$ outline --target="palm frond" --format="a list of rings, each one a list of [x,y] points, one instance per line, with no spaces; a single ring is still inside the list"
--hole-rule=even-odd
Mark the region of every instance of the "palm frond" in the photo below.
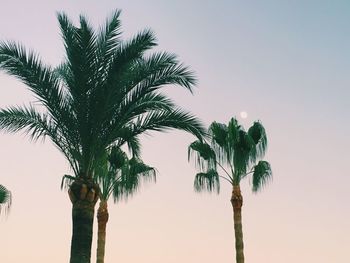
[[[211,138],[211,145],[216,154],[216,156],[218,160],[221,164],[228,164],[231,160],[230,156],[231,152],[229,143],[228,142],[229,138],[228,137],[228,129],[227,125],[221,123],[213,122],[209,127],[208,131]]]
[[[216,156],[215,152],[211,147],[210,145],[202,141],[198,140],[194,142],[189,145],[188,150],[188,160],[192,159],[195,163],[196,167],[198,167],[201,171],[212,170],[216,170]]]
[[[259,158],[263,158],[267,148],[267,138],[265,129],[262,124],[258,121],[257,120],[248,130],[248,134],[253,140],[256,146],[253,148],[252,157],[252,162],[254,162]]]
[[[144,89],[150,90],[156,89],[164,85],[169,84],[176,84],[185,88],[192,92],[192,88],[196,83],[196,79],[193,72],[190,69],[179,62],[176,55],[171,53],[163,52],[154,53],[147,57],[137,60],[135,64],[131,67],[128,74],[134,77],[129,79],[134,80],[127,85],[131,87],[138,86]]]
[[[71,185],[77,178],[76,176],[66,175],[65,174],[62,178],[61,183],[61,187],[60,185],[61,190],[68,190]]]
[[[176,129],[185,131],[191,133],[197,137],[197,138],[201,138],[204,133],[205,135],[205,129],[196,117],[187,112],[180,109],[174,109],[176,110],[169,111],[165,110],[161,111],[153,111],[146,114],[138,118],[135,123],[136,130],[140,132],[149,131],[162,131],[170,129]]]
[[[114,86],[124,87],[126,83],[121,83],[122,79],[130,81],[130,78],[125,79],[125,76],[123,76],[137,60],[141,59],[145,52],[153,47],[157,45],[156,40],[154,33],[150,30],[143,30],[135,35],[131,40],[125,41],[119,44],[118,47],[113,54],[111,63],[108,69],[108,74],[106,80],[106,84],[108,88],[108,93],[111,95],[115,93],[126,92],[122,89],[116,90]]]
[[[220,189],[219,176],[216,170],[208,170],[210,171],[199,173],[197,173],[195,177],[194,186],[195,191],[199,192],[205,190],[210,192],[214,192],[219,193]]]
[[[39,56],[32,52],[27,52],[23,46],[13,42],[2,42],[0,45],[0,69],[17,78],[27,85],[39,100],[48,110],[51,114],[58,122],[62,120],[62,118],[68,118],[69,106],[64,98],[63,92],[59,86],[59,81],[56,75],[52,69],[44,65],[40,60]]]
[[[48,135],[53,137],[56,136],[55,130],[57,130],[53,122],[49,119],[47,115],[38,113],[32,106],[28,107],[8,107],[10,108],[0,110],[0,129],[9,132],[17,132],[20,130],[24,129],[31,139],[36,140],[40,138]]]
[[[253,192],[257,192],[263,188],[271,179],[272,181],[272,171],[271,167],[269,163],[265,161],[259,161],[257,165],[253,168],[252,183],[252,188]]]
[[[73,170],[76,171],[77,167],[75,162],[80,160],[80,153],[75,149],[75,145],[74,141],[69,141],[70,137],[65,135],[65,131],[62,131],[58,125],[45,113],[41,114],[36,111],[32,106],[27,107],[10,107],[6,109],[0,109],[0,129],[9,132],[17,132],[23,129],[27,135],[28,134],[32,140],[36,141],[40,138],[44,139],[47,135],[59,150],[64,154],[70,163]]]
[[[0,184],[0,215],[2,212],[2,210],[5,214],[10,211],[9,210],[11,206],[12,202],[12,195],[10,191],[4,186]]]
[[[110,151],[109,155],[108,156],[108,161],[112,168],[116,170],[119,169],[120,169],[127,163],[128,159],[127,155],[122,151],[119,147],[113,146]]]
[[[251,159],[252,150],[255,146],[254,142],[248,134],[243,130],[239,130],[238,135],[238,140],[234,143],[232,147],[233,153],[233,164],[235,171],[236,177],[240,177],[242,176],[246,173],[249,168],[251,164],[252,158]],[[240,180],[240,178],[236,179]]]
[[[121,22],[119,18],[122,10],[115,10],[111,16],[107,19],[105,25],[99,31],[97,38],[97,42],[98,56],[100,60],[100,66],[102,67],[108,65],[106,63],[109,59],[120,43],[119,37],[121,33]]]
[[[134,194],[136,193],[140,186],[141,181],[150,182],[148,181],[155,182],[156,178],[156,169],[145,164],[139,159],[135,158],[131,158],[127,165],[123,166],[121,170],[121,179],[115,186],[113,190],[113,197],[115,202],[121,200],[126,200]]]

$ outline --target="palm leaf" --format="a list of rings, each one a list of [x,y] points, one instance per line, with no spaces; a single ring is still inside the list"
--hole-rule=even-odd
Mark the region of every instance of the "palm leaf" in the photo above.
[[[271,167],[269,163],[265,161],[259,161],[257,165],[253,168],[252,183],[252,188],[253,192],[257,192],[263,188],[271,179],[272,181],[272,172]]]
[[[256,146],[254,147],[251,155],[252,161],[253,162],[254,162],[259,158],[263,158],[267,148],[267,138],[266,134],[265,129],[260,122],[254,122],[254,124],[249,128],[248,133],[249,135],[253,140]]]
[[[223,164],[227,164],[231,161],[229,155],[230,151],[228,141],[228,128],[225,124],[214,122],[209,126],[208,130],[211,137],[211,145],[216,154],[217,160]]]
[[[205,190],[211,192],[216,191],[214,192],[219,193],[220,189],[219,176],[216,170],[208,170],[210,171],[199,173],[197,173],[195,177],[194,186],[195,191],[199,192]]]
[[[201,171],[205,171],[209,169],[217,170],[216,169],[216,155],[214,151],[209,144],[199,140],[196,141],[192,143],[191,143],[189,147],[188,148],[188,160],[193,159],[194,159],[196,167],[198,167]]]
[[[7,188],[0,184],[0,215],[3,210],[5,214],[6,213],[9,211],[9,210],[11,206],[12,202],[12,195],[10,191]]]

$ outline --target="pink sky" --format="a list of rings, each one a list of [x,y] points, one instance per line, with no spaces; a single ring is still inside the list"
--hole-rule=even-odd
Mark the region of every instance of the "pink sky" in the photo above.
[[[246,262],[279,263],[311,262],[324,263],[349,263],[350,231],[350,178],[349,174],[350,94],[350,30],[348,25],[349,3],[345,1],[293,1],[155,1],[81,1],[21,1],[2,2],[0,13],[0,40],[16,40],[39,52],[47,63],[57,65],[64,55],[55,13],[64,10],[76,22],[80,12],[88,15],[96,26],[115,8],[122,9],[123,36],[127,37],[144,28],[153,28],[159,40],[159,49],[175,53],[198,74],[199,84],[193,96],[181,88],[170,87],[165,90],[178,104],[190,110],[207,124],[213,121],[226,122],[244,110],[248,113],[248,118],[240,121],[247,127],[255,120],[260,119],[266,128],[269,139],[269,147],[266,159],[272,164],[274,181],[257,195],[251,193],[248,179],[242,185],[244,195],[243,222]],[[107,236],[106,262],[129,262],[176,263],[180,262],[223,263],[234,262],[234,238],[229,186],[222,182],[220,195],[203,193],[199,194],[193,191],[194,166],[187,162],[187,145],[195,139],[180,131],[143,137],[143,161],[159,169],[157,184],[148,184],[127,203],[109,204],[110,214]],[[61,176],[70,172],[67,162],[48,140],[43,143],[31,143],[26,136],[0,133],[0,182],[13,192],[13,206],[8,218],[0,218],[0,239],[1,263],[33,262],[67,263],[69,256],[71,232],[71,207],[67,194],[59,190]],[[34,99],[22,84],[0,72],[0,107],[28,103]],[[95,238],[92,261],[95,261]]]

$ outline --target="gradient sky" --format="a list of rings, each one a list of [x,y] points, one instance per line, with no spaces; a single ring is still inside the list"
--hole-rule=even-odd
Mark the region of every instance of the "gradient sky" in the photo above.
[[[215,120],[223,122],[245,110],[249,118],[240,121],[248,128],[254,120],[261,120],[269,135],[269,148],[266,158],[272,165],[275,179],[259,194],[251,194],[249,180],[243,182],[242,189],[244,197],[243,222],[246,262],[277,263],[313,262],[322,263],[350,263],[350,193],[349,189],[350,107],[350,5],[349,1],[304,0],[244,1],[229,0],[215,1],[192,0],[162,1],[158,0],[110,1],[75,0],[25,1],[1,1],[0,16],[0,40],[17,40],[40,53],[45,62],[57,65],[64,56],[55,11],[65,11],[76,22],[80,13],[88,15],[95,26],[99,25],[116,8],[122,9],[123,36],[128,37],[145,28],[151,28],[156,32],[160,49],[175,53],[196,72],[199,82],[194,97],[181,88],[170,87],[165,90],[178,104],[191,111],[207,124]],[[143,157],[145,162],[157,168],[159,172],[157,183],[145,185],[140,192],[126,203],[109,204],[110,214],[107,237],[106,262],[197,263],[234,262],[234,238],[229,186],[222,182],[220,195],[203,193],[199,194],[193,191],[194,166],[187,162],[187,145],[195,139],[181,131],[143,137]],[[6,134],[0,133],[0,182],[13,192],[13,206],[8,218],[0,218],[0,261],[6,263],[35,262],[63,263],[69,260],[71,228],[71,205],[66,193],[59,190],[61,176],[70,172],[67,162],[50,141],[32,143],[22,134]],[[0,107],[30,103],[34,99],[21,83],[0,73]],[[92,263],[95,261],[96,238],[94,238]]]

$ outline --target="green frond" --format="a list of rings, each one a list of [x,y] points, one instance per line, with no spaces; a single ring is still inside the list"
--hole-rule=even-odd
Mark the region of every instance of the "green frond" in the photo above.
[[[230,146],[234,145],[235,144],[239,141],[240,137],[239,138],[240,131],[244,131],[243,127],[239,125],[237,119],[233,118],[230,119],[228,126],[228,141]]]
[[[136,136],[131,136],[133,137],[129,137],[126,142],[128,147],[129,152],[131,153],[133,157],[138,158],[140,156],[141,152],[141,144],[140,139]]]
[[[216,155],[214,151],[211,147],[211,146],[204,142],[199,140],[195,141],[196,142],[191,143],[189,147],[188,148],[188,160],[192,159],[193,160],[195,161],[195,165],[202,171],[205,171],[209,169],[212,170],[216,170]]]
[[[162,94],[156,92],[148,93],[144,93],[138,89],[134,89],[125,99],[122,103],[117,106],[119,106],[113,119],[119,122],[122,120],[128,122],[141,115],[148,112],[153,111],[162,110],[167,111],[171,111],[175,108],[175,104],[173,103],[171,99]]]
[[[155,182],[156,178],[156,170],[152,167],[145,164],[139,159],[135,158],[131,158],[127,164],[127,165],[123,166],[121,170],[121,180],[115,186],[113,192],[113,197],[115,202],[121,200],[126,200],[130,197],[137,192],[141,184],[141,181],[149,182]]]
[[[128,158],[125,152],[122,151],[119,147],[113,146],[110,151],[109,155],[108,156],[108,161],[113,169],[118,170],[116,169],[120,169],[127,163],[128,159]]]
[[[219,175],[218,174],[216,170],[210,170],[205,173],[204,172],[200,173],[197,173],[195,177],[194,186],[195,191],[199,192],[204,190],[206,191],[219,193],[220,189]]]
[[[41,137],[50,136],[57,136],[51,133],[58,129],[56,128],[54,123],[50,120],[46,114],[41,114],[36,111],[32,106],[28,107],[8,107],[10,108],[0,110],[0,129],[9,132],[17,132],[20,130],[24,130],[33,140],[37,140]]]
[[[69,175],[65,175],[62,177],[61,184],[61,190],[68,190],[71,185],[77,178],[77,177]]]
[[[110,135],[104,140],[109,144],[117,142],[118,146],[122,146],[128,139],[132,137],[137,136],[146,132],[154,131],[163,132],[172,129],[182,130],[191,133],[197,137],[200,138],[205,134],[205,130],[201,122],[194,116],[189,113],[184,111],[180,109],[175,109],[170,111],[166,110],[158,110],[150,111],[144,114],[139,115],[136,119],[127,122],[126,124],[122,125],[123,123],[120,119],[115,121],[115,123],[111,123],[110,130],[106,132],[106,135]]]
[[[230,150],[231,145],[227,142],[229,141],[228,129],[227,125],[221,123],[213,122],[209,127],[208,131],[211,138],[211,145],[216,154],[217,159],[222,165],[224,164],[228,164],[231,160],[230,156],[231,154],[231,148]]]
[[[178,85],[184,87],[192,92],[192,86],[196,84],[196,79],[193,72],[190,69],[179,62],[176,55],[165,52],[158,53],[154,53],[147,57],[137,60],[135,65],[131,69],[130,75],[131,74],[135,77],[131,78],[138,82],[132,82],[128,85],[135,86],[135,84],[145,87],[148,89],[154,89],[164,86],[162,85],[173,84]]]
[[[244,130],[240,130],[238,133],[238,138],[237,142],[234,143],[233,148],[233,165],[235,170],[236,176],[241,176],[246,173],[247,169],[250,167],[252,159],[252,149],[254,149],[255,145],[254,141],[251,138]]]
[[[12,202],[12,195],[10,191],[4,186],[0,184],[0,215],[3,211],[5,214],[10,211],[9,210],[11,206]]]
[[[254,148],[252,161],[254,162],[259,158],[263,158],[267,148],[267,138],[265,129],[262,124],[258,121],[257,120],[248,130],[248,134],[253,140],[256,146]]]
[[[50,67],[45,66],[40,60],[39,56],[32,52],[27,52],[23,46],[14,42],[0,42],[0,69],[22,81],[26,85],[27,85],[41,103],[46,107],[53,117],[58,121],[66,114],[65,110],[69,111],[68,106],[65,101],[63,92],[60,88],[58,79]]]
[[[196,117],[187,112],[180,109],[176,109],[171,111],[164,110],[156,111],[152,111],[139,117],[135,122],[135,126],[137,130],[141,133],[145,131],[164,131],[170,129],[176,129],[185,131],[191,133],[197,137],[197,138],[201,138],[204,133],[205,135],[205,129]]]
[[[121,33],[121,22],[119,18],[122,10],[115,10],[111,16],[106,20],[104,27],[100,28],[97,40],[98,56],[100,60],[101,66],[107,65],[106,63],[109,59],[120,43],[119,37]]]
[[[272,171],[271,167],[269,163],[265,161],[259,161],[257,165],[254,168],[253,166],[252,184],[252,188],[253,192],[257,192],[263,188],[271,179],[272,181]]]
[[[31,106],[27,107],[10,107],[6,109],[0,109],[0,130],[8,132],[16,132],[23,130],[31,139],[35,141],[40,138],[44,139],[47,135],[59,150],[66,156],[72,167],[75,171],[77,168],[74,161],[79,160],[80,156],[79,151],[78,153],[74,147],[74,141],[69,141],[70,137],[63,131],[60,128],[46,113],[40,114]]]
[[[227,143],[228,132],[228,128],[225,124],[214,122],[209,126],[209,129],[208,129],[213,141],[221,147],[224,149]]]

